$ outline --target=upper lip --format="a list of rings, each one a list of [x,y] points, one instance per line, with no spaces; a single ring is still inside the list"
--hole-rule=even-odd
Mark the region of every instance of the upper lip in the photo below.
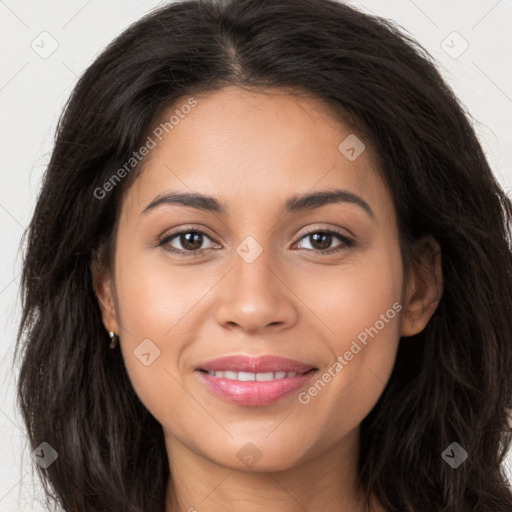
[[[209,371],[229,371],[259,373],[283,371],[288,372],[304,373],[314,368],[314,366],[294,360],[278,356],[268,355],[256,357],[244,355],[234,355],[230,356],[226,356],[214,359],[200,365],[197,369]]]

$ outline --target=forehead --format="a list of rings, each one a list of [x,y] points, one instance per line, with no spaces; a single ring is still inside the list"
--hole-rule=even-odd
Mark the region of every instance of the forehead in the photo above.
[[[196,103],[193,108],[181,108],[190,103],[190,97],[184,97],[163,113],[157,124],[168,129],[150,134],[156,145],[146,157],[143,171],[129,191],[126,206],[139,214],[156,195],[172,191],[198,192],[216,197],[229,208],[232,203],[262,208],[273,203],[279,208],[287,197],[319,190],[342,188],[362,196],[369,202],[389,209],[391,201],[389,192],[378,171],[372,148],[342,122],[340,114],[326,103],[314,97],[294,94],[282,89],[268,89],[264,91],[251,91],[232,86],[193,97]],[[161,134],[159,139],[154,133]]]

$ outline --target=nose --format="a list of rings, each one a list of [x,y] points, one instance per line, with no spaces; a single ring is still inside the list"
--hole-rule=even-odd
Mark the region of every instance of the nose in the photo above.
[[[287,283],[281,266],[272,261],[269,251],[263,251],[257,259],[249,263],[237,254],[234,257],[234,267],[219,284],[220,301],[216,311],[216,318],[219,324],[225,328],[241,330],[249,334],[263,334],[267,332],[275,333],[282,330],[290,328],[297,321],[298,315],[294,294]]]

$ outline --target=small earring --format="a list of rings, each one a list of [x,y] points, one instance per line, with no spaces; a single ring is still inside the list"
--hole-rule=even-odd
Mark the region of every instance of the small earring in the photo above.
[[[111,341],[110,346],[109,344],[110,349],[114,349],[117,344],[117,338],[118,338],[114,332],[113,331],[109,331],[109,333],[108,333],[111,339]]]

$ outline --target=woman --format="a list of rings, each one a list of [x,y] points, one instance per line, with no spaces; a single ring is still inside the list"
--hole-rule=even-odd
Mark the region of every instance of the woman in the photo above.
[[[512,391],[512,263],[510,241],[512,205],[494,177],[467,117],[424,50],[387,22],[330,0],[225,1],[187,1],[164,6],[131,26],[102,53],[79,80],[59,125],[56,142],[28,233],[23,278],[24,307],[17,347],[22,359],[18,396],[34,451],[47,462],[39,464],[46,490],[66,511],[207,511],[229,510],[332,511],[511,511],[512,495],[501,465],[511,437],[508,416]]]

